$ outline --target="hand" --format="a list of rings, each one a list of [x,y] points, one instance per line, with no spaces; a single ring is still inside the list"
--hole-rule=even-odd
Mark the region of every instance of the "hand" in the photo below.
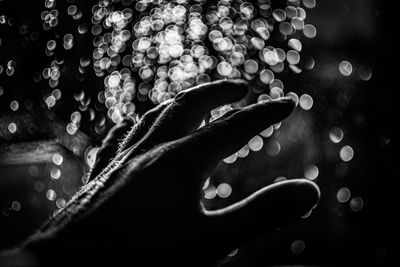
[[[146,113],[134,127],[128,118],[111,130],[100,149],[88,183],[40,232],[25,244],[26,250],[32,251],[39,261],[51,265],[53,261],[59,265],[61,257],[65,251],[69,250],[65,257],[79,257],[82,262],[95,263],[131,262],[147,266],[159,265],[166,266],[208,266],[214,264],[234,249],[251,240],[299,218],[315,206],[319,198],[319,188],[311,181],[297,179],[273,184],[263,188],[241,201],[220,210],[206,210],[201,202],[201,187],[219,161],[240,149],[249,139],[269,126],[286,118],[296,106],[291,97],[273,100],[230,111],[222,117],[203,127],[198,128],[204,118],[213,108],[242,99],[247,92],[246,82],[238,81],[220,81],[202,85],[180,92],[173,100],[160,105]],[[62,262],[67,265],[68,260],[62,258]]]

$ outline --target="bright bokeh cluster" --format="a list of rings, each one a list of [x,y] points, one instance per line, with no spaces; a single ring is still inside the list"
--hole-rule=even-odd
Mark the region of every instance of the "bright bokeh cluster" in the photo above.
[[[284,83],[274,76],[289,69],[295,73],[301,73],[304,67],[300,66],[302,45],[301,37],[314,38],[316,34],[315,26],[306,23],[307,14],[305,9],[315,7],[315,1],[289,0],[285,6],[278,8],[269,0],[248,1],[236,0],[206,1],[202,0],[156,1],[126,1],[124,10],[116,10],[112,1],[101,1],[92,8],[92,34],[96,36],[93,41],[94,49],[92,57],[96,75],[104,78],[104,91],[99,92],[98,98],[108,107],[108,117],[116,123],[122,120],[123,116],[135,114],[135,106],[131,101],[136,97],[140,99],[147,98],[157,104],[173,97],[180,91],[199,84],[221,79],[244,79],[252,82],[262,94],[261,99],[282,97],[284,93]],[[314,63],[304,66],[311,69]],[[213,119],[221,115],[215,112]]]

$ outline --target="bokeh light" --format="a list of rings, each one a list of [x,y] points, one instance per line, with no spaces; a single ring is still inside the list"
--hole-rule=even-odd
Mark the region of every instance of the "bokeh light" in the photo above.
[[[344,187],[342,188],[340,188],[337,192],[337,199],[340,203],[344,203],[350,200],[351,194],[350,190],[348,189],[350,188]]]

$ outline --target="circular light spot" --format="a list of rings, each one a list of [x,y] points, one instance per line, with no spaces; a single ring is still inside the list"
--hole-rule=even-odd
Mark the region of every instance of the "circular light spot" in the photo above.
[[[350,209],[355,212],[356,212],[360,211],[363,207],[364,203],[363,204],[363,199],[360,197],[355,197],[350,200]]]
[[[218,73],[222,76],[228,76],[230,75],[232,71],[232,67],[229,63],[225,62],[221,62],[217,65],[217,69]]]
[[[347,146],[342,147],[340,151],[340,157],[344,162],[348,162],[348,161],[352,160],[353,156],[354,156],[354,152],[351,146],[345,145]]]
[[[59,168],[52,168],[50,175],[52,179],[56,180],[60,178],[61,176],[61,172]]]
[[[15,133],[17,130],[17,125],[15,123],[11,123],[8,125],[8,129],[10,133]]]
[[[343,138],[344,134],[342,129],[338,127],[333,127],[330,131],[329,133],[329,137],[332,142],[335,143],[339,143]]]
[[[315,38],[317,33],[317,31],[314,25],[308,24],[304,26],[303,31],[304,35],[308,38]]]
[[[288,46],[297,51],[298,52],[300,52],[302,50],[302,46],[301,42],[297,39],[290,39],[288,42]]]
[[[271,136],[272,136],[273,132],[274,131],[273,126],[271,126],[269,127],[260,133],[261,136],[265,138],[267,138]]]
[[[14,101],[16,100],[12,101],[10,104],[10,107],[12,111],[17,111],[19,107],[19,105],[18,101]]]
[[[370,80],[372,76],[372,72],[370,68],[365,66],[364,66],[360,68],[358,72],[360,79],[364,81],[368,81]]]
[[[350,62],[346,61],[342,61],[339,65],[339,69],[340,73],[344,76],[350,76],[352,74],[353,68],[352,64]]]
[[[217,190],[217,195],[222,198],[226,198],[230,196],[232,192],[232,190],[231,186],[227,183],[222,183],[218,185]]]
[[[266,146],[266,153],[271,156],[275,156],[278,155],[281,149],[280,143],[278,141],[274,140],[273,140],[269,142],[268,142]]]
[[[249,149],[255,152],[261,150],[263,146],[263,139],[259,136],[257,135],[251,139],[248,143]]]
[[[57,195],[56,193],[53,189],[49,189],[46,193],[46,196],[49,201],[53,201],[55,200]]]
[[[337,199],[340,203],[344,203],[348,201],[349,201],[350,197],[351,197],[351,193],[349,189],[346,187],[342,187],[344,188],[340,188],[337,192]]]
[[[310,95],[306,94],[304,94],[300,96],[299,103],[301,108],[305,110],[310,110],[312,108],[313,104],[313,99]]]
[[[244,69],[247,73],[252,74],[253,74],[257,73],[258,69],[258,64],[255,60],[249,59],[250,60],[246,60],[244,64]]]
[[[15,211],[20,211],[21,207],[21,205],[19,201],[13,201],[11,205],[11,208]]]
[[[214,199],[216,197],[217,193],[216,187],[212,185],[209,186],[209,187],[204,190],[203,189],[204,194],[204,198],[208,199],[211,200],[209,199]]]
[[[108,85],[109,87],[114,88],[118,86],[120,82],[120,77],[117,75],[111,75],[108,80]]]
[[[247,144],[237,152],[237,157],[240,158],[244,158],[248,155],[250,150],[248,145]]]
[[[56,201],[56,206],[60,209],[64,208],[66,204],[66,200],[62,198],[58,198]]]
[[[271,70],[265,69],[260,72],[260,80],[265,84],[270,84],[274,79],[274,74]]]
[[[293,241],[290,248],[291,248],[291,252],[295,254],[301,254],[305,249],[305,242],[302,240],[297,240]]]
[[[236,153],[232,154],[232,155],[228,157],[223,160],[225,163],[230,164],[234,163],[237,159],[237,153]]]
[[[54,154],[52,159],[54,164],[57,165],[61,165],[63,162],[63,156],[58,153],[56,153]]]
[[[305,178],[312,180],[314,180],[318,177],[319,173],[319,171],[318,167],[314,165],[309,165],[311,166],[306,167],[304,174]]]
[[[303,3],[305,7],[311,9],[315,7],[316,5],[316,0],[303,0]]]

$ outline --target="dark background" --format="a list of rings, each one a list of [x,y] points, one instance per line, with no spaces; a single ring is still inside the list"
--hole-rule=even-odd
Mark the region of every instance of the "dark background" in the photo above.
[[[369,0],[352,0],[328,1],[319,0],[316,8],[308,12],[308,21],[318,28],[317,38],[305,42],[306,52],[316,58],[315,70],[285,80],[285,86],[299,93],[308,93],[314,97],[314,105],[311,111],[305,112],[299,109],[288,121],[293,124],[306,121],[308,132],[291,150],[283,150],[279,158],[268,157],[262,152],[252,153],[247,161],[240,161],[231,166],[221,164],[215,174],[215,182],[230,182],[234,189],[232,199],[239,198],[272,181],[280,173],[285,176],[295,178],[302,174],[297,171],[311,162],[319,167],[319,175],[316,181],[321,189],[322,197],[319,205],[310,216],[240,249],[232,266],[245,266],[287,264],[326,265],[330,266],[363,265],[393,266],[396,261],[395,189],[394,181],[399,177],[395,172],[394,143],[397,139],[394,130],[398,120],[396,112],[396,56],[394,23],[396,10],[388,3]],[[95,100],[103,82],[94,76],[89,66],[84,74],[77,72],[80,57],[91,57],[92,49],[90,34],[80,35],[71,51],[56,49],[56,57],[66,60],[58,88],[62,91],[62,97],[51,110],[46,107],[43,100],[55,88],[50,88],[46,80],[34,78],[55,58],[45,56],[44,49],[48,40],[62,37],[66,33],[74,33],[81,23],[90,23],[90,8],[95,1],[77,4],[84,14],[80,21],[71,20],[65,9],[74,1],[57,1],[60,23],[56,31],[43,31],[40,13],[45,9],[43,1],[22,1],[2,0],[0,4],[0,14],[12,18],[11,24],[0,24],[0,64],[4,69],[0,76],[0,249],[15,245],[38,227],[56,209],[72,196],[81,184],[81,176],[88,168],[85,160],[90,147],[99,143],[112,123],[106,119],[104,108]],[[341,187],[348,187],[353,197],[362,197],[364,204],[360,212],[350,210],[349,202],[339,203],[335,195]],[[75,135],[67,135],[64,130],[70,119],[71,112],[81,108],[83,117],[81,127]],[[335,125],[341,127],[345,134],[340,146],[334,146],[327,141],[328,130]],[[341,145],[351,145],[356,153],[349,163],[341,162],[337,155]],[[349,60],[355,69],[350,77],[344,77],[338,73],[338,65],[343,60]],[[368,81],[361,81],[357,73],[362,65],[372,69],[372,78]],[[8,77],[4,70],[12,57],[18,64],[14,75]],[[301,253],[293,253],[291,247],[293,240],[302,240],[306,246]],[[152,106],[150,102],[136,102],[139,114]],[[63,163],[59,166],[51,161],[55,152],[63,155]],[[7,128],[11,122],[16,122],[18,130],[11,135]],[[17,111],[10,110],[10,103],[16,99],[20,106]],[[49,177],[58,168],[62,174],[58,180]],[[96,111],[96,117],[90,122],[88,109]],[[74,100],[83,90],[86,94],[80,102]],[[226,205],[230,200],[220,199],[215,205]],[[53,189],[57,196],[49,195],[48,189]],[[243,176],[249,179],[242,183]]]

